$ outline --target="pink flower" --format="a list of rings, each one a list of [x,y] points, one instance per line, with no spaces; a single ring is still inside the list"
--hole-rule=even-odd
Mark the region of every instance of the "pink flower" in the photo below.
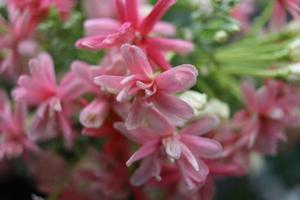
[[[287,15],[286,12],[287,12],[292,15],[293,18],[298,18],[300,15],[300,1],[298,0],[276,0],[275,7],[274,6],[273,16],[270,22],[271,29],[272,28],[280,28],[283,26],[287,19]]]
[[[8,22],[0,16],[0,28],[4,31],[0,33],[0,45],[1,53],[4,58],[0,60],[0,73],[6,75],[2,78],[9,79],[14,79],[19,75],[23,73],[27,72],[27,64],[28,60],[37,54],[38,50],[38,46],[31,38],[34,29],[31,25],[30,15],[26,12],[20,13],[12,7],[9,7],[8,12]]]
[[[117,123],[115,127],[130,139],[141,145],[141,146],[131,157],[126,164],[129,166],[136,161],[143,160],[140,166],[134,174],[131,180],[132,184],[137,185],[141,185],[147,182],[152,176],[159,180],[161,179],[160,174],[163,164],[166,159],[175,164],[177,167],[185,183],[189,189],[193,189],[198,186],[196,185],[204,182],[209,172],[207,165],[199,158],[215,158],[219,156],[222,150],[221,146],[217,141],[199,136],[206,133],[218,125],[218,120],[214,117],[208,117],[190,124],[178,132],[176,130],[166,119],[155,110],[151,110],[147,116],[148,120],[148,124],[153,125],[153,129],[146,127],[142,127],[128,131],[123,123]]]
[[[28,136],[28,134],[25,129],[25,122],[27,114],[27,109],[23,103],[17,103],[13,111],[12,111],[10,107],[8,98],[6,96],[3,91],[0,91],[0,149],[0,158],[2,159],[3,157],[14,158],[19,156],[23,154],[27,150],[33,151],[37,151],[38,148]]]
[[[246,82],[242,86],[242,91],[246,105],[246,109],[241,111],[235,115],[235,123],[240,124],[242,137],[238,143],[238,146],[247,145],[264,154],[275,154],[276,152],[278,140],[286,141],[287,139],[284,130],[287,127],[299,122],[299,117],[295,112],[295,108],[299,107],[299,96],[291,87],[280,81],[267,81],[265,85],[256,92],[255,91],[254,86]]]
[[[142,19],[138,14],[137,0],[127,0],[126,2],[122,0],[116,0],[116,6],[119,17],[119,22],[111,19],[93,19],[86,22],[85,25],[89,36],[80,40],[75,44],[79,48],[83,48],[91,50],[108,49],[119,47],[123,44],[128,43],[134,44],[144,49],[151,61],[152,61],[158,66],[163,69],[167,69],[171,66],[169,64],[165,59],[163,53],[169,51],[180,53],[186,53],[193,50],[193,43],[175,39],[169,39],[158,37],[150,36],[159,20],[169,8],[171,6],[177,1],[175,0],[159,0],[149,14]],[[173,29],[170,25],[162,24],[159,29],[166,33],[170,33],[170,29]]]
[[[172,95],[172,93],[176,93],[184,91],[193,86],[196,82],[196,78],[198,73],[194,66],[190,65],[182,65],[168,70],[159,74],[153,72],[152,68],[147,59],[146,55],[137,47],[126,44],[121,47],[121,52],[131,74],[128,76],[119,76],[103,75],[95,78],[95,83],[112,92],[117,93],[116,100],[119,102],[124,102],[130,100],[133,96],[134,100],[133,105],[128,115],[126,122],[126,127],[130,129],[137,128],[142,122],[144,113],[145,113],[148,107],[152,105],[160,110],[164,114],[173,119],[179,118],[184,119],[190,119],[193,115],[193,111],[187,103]]]
[[[53,63],[51,57],[47,54],[41,54],[36,58],[31,60],[29,64],[31,76],[29,75],[21,75],[18,81],[19,86],[13,91],[13,95],[16,101],[27,103],[29,105],[34,106],[38,106],[37,115],[37,120],[35,124],[38,128],[44,127],[43,132],[45,133],[49,129],[53,133],[50,124],[57,125],[63,133],[68,144],[70,144],[72,137],[72,132],[70,122],[68,118],[75,112],[72,107],[72,103],[83,93],[85,88],[82,88],[80,82],[73,73],[67,74],[62,80],[59,85],[57,85],[55,75]],[[42,130],[35,130],[40,132]]]

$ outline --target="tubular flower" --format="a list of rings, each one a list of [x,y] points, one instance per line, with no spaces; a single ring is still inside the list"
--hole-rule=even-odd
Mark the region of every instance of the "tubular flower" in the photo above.
[[[299,123],[299,116],[295,113],[296,109],[299,105],[299,96],[291,87],[280,81],[267,81],[265,85],[256,92],[253,86],[249,83],[245,82],[242,86],[242,91],[247,108],[236,114],[234,118],[236,124],[241,124],[241,134],[243,135],[237,145],[237,146],[246,145],[251,148],[253,148],[258,151],[265,154],[275,154],[277,149],[277,143],[279,139],[285,141],[287,140],[284,129],[297,123]]]
[[[132,177],[131,182],[135,185],[142,185],[148,181],[152,176],[159,180],[161,179],[160,174],[164,161],[167,160],[176,165],[181,175],[183,180],[189,189],[194,189],[199,184],[204,182],[209,172],[207,165],[200,158],[215,158],[219,156],[222,151],[221,145],[216,141],[208,138],[200,137],[215,127],[218,123],[217,118],[212,117],[208,117],[188,125],[178,132],[176,130],[166,119],[155,110],[150,110],[147,117],[149,124],[155,124],[155,130],[148,127],[142,127],[128,131],[123,123],[118,123],[114,126],[126,136],[141,145],[141,146],[131,157],[127,162],[127,166],[131,166],[135,161],[143,159],[142,163]]]
[[[116,6],[119,18],[119,21],[108,19],[93,19],[86,21],[85,25],[88,35],[87,37],[79,40],[75,45],[79,48],[83,48],[91,50],[108,49],[119,47],[123,44],[128,43],[136,45],[142,48],[153,62],[162,69],[166,69],[170,68],[170,64],[166,60],[163,54],[164,52],[171,51],[178,53],[185,53],[193,51],[193,45],[189,42],[176,39],[170,39],[153,36],[151,33],[157,31],[164,33],[170,33],[172,28],[169,25],[158,23],[159,20],[165,13],[177,0],[159,0],[155,5],[151,12],[147,16],[142,19],[138,14],[138,6],[137,0],[116,0]]]
[[[72,73],[67,74],[62,80],[59,85],[56,84],[56,80],[52,58],[47,54],[41,54],[36,58],[31,60],[29,64],[31,75],[23,75],[19,77],[18,84],[19,86],[13,91],[13,95],[16,101],[21,101],[32,106],[38,106],[37,117],[38,121],[36,125],[45,126],[52,122],[58,124],[64,134],[66,141],[70,144],[72,136],[71,126],[68,118],[73,110],[70,108],[73,102],[84,92],[84,88],[80,87],[81,83]],[[53,118],[58,119],[53,121]]]
[[[95,78],[95,83],[112,92],[117,93],[116,100],[119,102],[124,102],[130,100],[133,96],[134,100],[133,105],[128,115],[126,122],[126,127],[130,129],[136,128],[141,124],[144,115],[148,107],[152,105],[158,109],[167,116],[173,119],[179,118],[182,119],[190,119],[193,115],[193,110],[187,103],[172,95],[172,93],[177,93],[188,89],[196,83],[196,78],[198,73],[194,66],[190,65],[182,65],[168,70],[159,74],[154,73],[151,66],[148,61],[146,55],[138,47],[126,44],[121,47],[121,52],[129,70],[132,75],[126,76],[119,76],[103,75]]]
[[[38,150],[37,146],[34,143],[29,137],[25,129],[25,122],[27,114],[27,110],[26,106],[22,103],[17,103],[13,111],[12,111],[10,107],[8,98],[6,96],[3,91],[0,91],[0,158],[2,159],[3,157],[14,158],[20,156],[25,150],[36,151]]]

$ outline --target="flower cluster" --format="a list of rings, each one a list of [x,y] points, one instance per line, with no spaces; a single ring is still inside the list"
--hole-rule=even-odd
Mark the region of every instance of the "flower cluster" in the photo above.
[[[87,17],[83,24],[84,38],[77,38],[71,46],[86,54],[85,50],[94,51],[102,55],[101,61],[93,60],[91,65],[79,52],[78,59],[67,65],[68,70],[61,73],[63,66],[57,66],[56,57],[52,57],[40,38],[48,22],[48,16],[55,10],[61,23],[71,23],[76,2],[72,0],[7,0],[5,7],[8,17],[0,17],[0,80],[1,84],[0,97],[0,158],[3,162],[20,157],[27,166],[29,173],[37,184],[38,189],[52,199],[68,200],[125,199],[197,199],[212,200],[215,192],[215,180],[226,177],[244,176],[250,171],[253,153],[260,155],[276,155],[279,141],[288,141],[287,128],[298,128],[300,120],[300,88],[288,79],[293,75],[297,82],[297,64],[292,64],[293,69],[284,66],[283,62],[290,62],[290,42],[300,35],[283,33],[286,38],[270,33],[273,29],[264,31],[265,40],[248,39],[220,48],[217,43],[225,40],[233,31],[236,21],[226,30],[217,30],[213,37],[206,36],[212,30],[199,22],[191,22],[191,31],[179,31],[179,35],[190,35],[194,41],[176,39],[176,25],[160,20],[176,4],[176,0],[157,0],[153,5],[143,0],[86,0],[81,3]],[[256,8],[253,0],[245,0],[225,12],[239,21],[242,32],[236,37],[242,37],[245,32],[258,35],[256,26],[254,31],[250,19]],[[296,19],[300,12],[298,0],[277,0],[274,4],[273,18],[269,20],[271,26],[285,24],[285,9]],[[194,9],[210,9],[205,14],[205,24],[216,18],[213,5],[203,2],[198,7],[196,1],[184,0]],[[189,20],[199,20],[194,13]],[[195,64],[181,64],[189,59]],[[257,90],[254,83],[262,83]],[[249,49],[255,49],[252,58]],[[241,76],[248,78],[239,82]],[[218,39],[211,43],[210,38]],[[180,65],[173,67],[177,61]],[[267,12],[262,14],[264,19]]]

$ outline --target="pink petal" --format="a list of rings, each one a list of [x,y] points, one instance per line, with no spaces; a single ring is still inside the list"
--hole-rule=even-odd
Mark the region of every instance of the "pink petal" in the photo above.
[[[89,19],[84,22],[84,27],[85,31],[88,36],[93,36],[97,35],[106,36],[113,33],[117,32],[120,26],[120,23],[117,21],[113,19],[107,18],[102,18],[98,19]]]
[[[170,23],[166,22],[163,22],[161,21],[156,23],[153,29],[153,32],[157,33],[158,35],[169,36],[175,36],[176,34],[176,29],[174,25]]]
[[[216,127],[220,124],[220,120],[216,117],[206,117],[204,118],[199,120],[187,126],[179,132],[181,133],[179,134],[199,135],[202,135],[207,133]]]
[[[184,91],[190,88],[194,85],[196,85],[198,72],[195,67],[191,65],[186,64],[184,65],[178,66],[174,68],[168,70],[158,75],[158,76],[155,81],[155,83],[157,86],[159,91],[161,91],[169,93],[176,93]]]
[[[181,143],[181,146],[182,152],[185,157],[191,166],[193,167],[195,171],[199,171],[200,170],[197,159],[196,158],[193,154],[185,144]]]
[[[151,12],[149,14],[142,22],[140,26],[140,31],[142,35],[147,35],[153,28],[155,24],[165,13],[174,3],[175,5],[176,0],[159,0],[155,5]]]
[[[189,119],[193,117],[193,111],[191,107],[185,102],[176,97],[175,96],[164,93],[160,92],[162,93],[155,93],[157,94],[153,96],[153,100],[152,101],[157,109],[162,113],[164,114],[166,113],[167,114],[174,115],[180,117],[184,119]]]
[[[153,108],[149,108],[146,114],[145,118],[146,122],[152,130],[153,129],[158,134],[156,135],[161,135],[171,133],[174,129],[172,125],[170,123],[160,112]]]
[[[118,31],[112,34],[105,36],[99,35],[95,36],[91,36],[84,38],[81,39],[76,42],[76,47],[91,50],[96,50],[110,48],[114,47],[118,47],[125,43],[127,43],[133,36],[133,30],[130,23],[124,23],[119,29]]]
[[[141,146],[130,158],[126,163],[127,166],[129,166],[134,162],[138,160],[142,159],[149,156],[159,149],[158,143],[159,145],[159,140],[151,140]]]
[[[142,50],[136,46],[126,44],[121,47],[121,52],[126,63],[128,67],[132,74],[143,74],[147,76],[147,77],[151,77],[153,76],[153,72],[148,60],[146,56]]]
[[[178,53],[183,54],[192,52],[194,49],[194,47],[193,43],[186,41],[177,39],[173,39],[161,38],[155,37],[157,38],[148,38],[149,43],[151,43],[153,47],[158,49],[161,51],[169,52],[167,51],[169,51]]]
[[[205,158],[216,158],[220,156],[222,152],[222,147],[220,143],[215,140],[214,140],[207,138],[200,137],[192,135],[182,135],[181,138],[182,142],[188,146],[191,150],[197,157],[199,156]]]
[[[130,182],[135,186],[140,186],[146,183],[150,178],[154,177],[158,180],[162,179],[161,178],[160,176],[161,168],[162,168],[160,163],[158,159],[154,156],[147,158],[144,160],[142,162],[139,168],[136,170],[131,178]]]
[[[128,20],[127,15],[127,11],[123,0],[115,0],[116,8],[117,9],[117,13],[121,22],[123,23]]]
[[[125,78],[122,76],[117,76],[105,75],[101,75],[103,76],[96,77],[94,80],[95,84],[96,84],[104,88],[109,90],[110,91],[114,92],[118,92],[123,88],[123,84],[122,86],[121,81]]]
[[[257,109],[256,94],[255,89],[253,85],[254,84],[248,81],[244,81],[246,82],[243,82],[241,87],[242,97],[243,97],[245,102],[249,108],[250,109],[253,111],[255,111]]]
[[[138,5],[137,0],[126,0],[126,4],[127,14],[128,19],[132,24],[134,28],[137,28],[138,24]]]
[[[133,103],[132,107],[129,112],[125,124],[127,128],[128,129],[130,130],[138,128],[141,124],[144,118],[147,108],[145,104],[147,104],[141,98],[137,97],[136,97]]]

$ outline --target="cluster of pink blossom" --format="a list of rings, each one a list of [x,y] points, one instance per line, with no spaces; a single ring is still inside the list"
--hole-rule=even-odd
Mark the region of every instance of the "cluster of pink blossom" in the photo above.
[[[222,120],[211,114],[196,116],[191,105],[179,98],[178,94],[189,90],[197,83],[198,71],[193,65],[187,64],[172,67],[167,58],[167,52],[183,54],[193,52],[194,46],[192,42],[173,38],[175,34],[175,26],[160,20],[176,0],[158,0],[148,14],[142,13],[140,8],[146,3],[133,0],[97,1],[85,1],[85,6],[91,17],[84,22],[86,36],[75,43],[76,47],[91,50],[104,50],[105,54],[100,64],[96,66],[80,61],[73,61],[69,71],[57,79],[51,55],[43,52],[33,37],[38,25],[46,18],[52,6],[56,7],[62,19],[66,20],[75,3],[71,0],[66,1],[54,0],[9,0],[7,3],[8,21],[1,17],[0,25],[3,30],[0,34],[1,57],[0,74],[1,79],[9,79],[17,82],[11,93],[12,100],[5,94],[4,89],[0,92],[0,159],[7,159],[20,157],[24,159],[42,191],[50,194],[57,190],[56,185],[61,186],[59,200],[77,199],[81,200],[112,199],[126,199],[132,196],[136,199],[149,199],[149,190],[164,190],[164,199],[212,199],[214,192],[214,180],[221,177],[245,175],[248,171],[251,152],[256,151],[262,154],[276,154],[278,140],[287,140],[284,130],[299,123],[300,117],[296,110],[300,105],[300,92],[283,81],[268,80],[257,91],[251,82],[245,81],[241,88],[245,104],[245,108],[235,114],[232,120]],[[66,161],[53,152],[40,148],[39,143],[55,138],[63,138],[67,149],[76,148],[75,142],[82,135],[105,141],[99,152],[91,150],[89,154],[90,158],[87,163],[83,162],[68,172]],[[283,17],[283,9],[289,10],[294,17],[298,16],[299,8],[296,0],[277,0],[275,8],[275,21],[279,22],[278,17]],[[236,10],[233,15],[241,18],[245,28],[250,29],[246,16],[252,11],[247,9]],[[56,177],[68,178],[69,184],[60,184]],[[98,15],[98,9],[108,8],[110,12]],[[86,188],[83,192],[80,188],[83,182]]]

